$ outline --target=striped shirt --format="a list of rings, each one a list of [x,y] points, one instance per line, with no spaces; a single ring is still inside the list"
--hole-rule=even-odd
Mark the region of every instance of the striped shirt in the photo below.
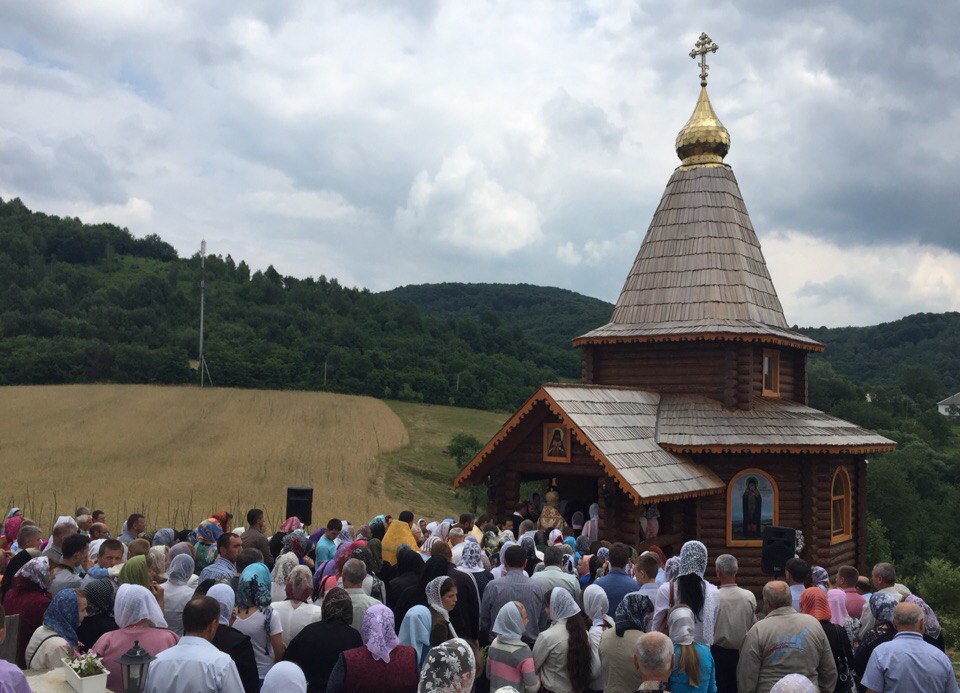
[[[490,684],[490,690],[494,691],[504,687],[510,687],[522,693],[538,691],[540,685],[540,680],[536,673],[532,653],[528,645],[514,645],[500,642],[498,638],[488,647],[486,669]]]

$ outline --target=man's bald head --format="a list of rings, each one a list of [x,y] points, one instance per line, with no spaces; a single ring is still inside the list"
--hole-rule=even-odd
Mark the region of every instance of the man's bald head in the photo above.
[[[764,586],[762,594],[765,608],[768,613],[779,608],[792,606],[792,596],[788,584],[783,581],[771,581]]]
[[[635,646],[633,658],[635,667],[641,675],[644,681],[664,681],[669,679],[673,666],[673,644],[669,637],[657,631],[652,631],[642,635]]]
[[[924,629],[924,615],[922,609],[916,604],[909,602],[902,602],[895,607],[892,622],[895,628],[899,632],[915,632],[922,633]]]

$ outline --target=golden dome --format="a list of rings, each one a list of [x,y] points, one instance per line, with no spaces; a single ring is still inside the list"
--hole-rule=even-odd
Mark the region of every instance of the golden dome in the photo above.
[[[693,112],[689,119],[676,138],[676,151],[684,166],[708,164],[721,164],[730,147],[730,134],[717,117],[710,102],[705,86],[701,86],[700,94]]]

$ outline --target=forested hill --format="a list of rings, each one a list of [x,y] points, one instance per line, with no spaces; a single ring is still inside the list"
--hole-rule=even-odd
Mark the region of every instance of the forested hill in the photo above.
[[[544,287],[525,284],[442,283],[404,286],[382,293],[392,298],[413,303],[425,314],[440,317],[454,316],[480,318],[491,313],[505,324],[518,326],[532,339],[562,349],[569,349],[573,338],[608,322],[613,308],[612,304],[568,290],[552,287]]]
[[[245,262],[211,255],[207,259],[206,355],[215,385],[261,388],[316,389],[507,411],[524,400],[539,383],[580,374],[575,352],[538,343],[491,314],[479,317],[428,317],[411,305],[363,290],[342,287],[335,279],[283,277],[272,268],[253,273]],[[157,236],[134,238],[128,231],[109,224],[91,225],[30,211],[17,199],[0,202],[0,385],[87,382],[182,383],[195,381],[198,374],[187,365],[197,355],[199,302],[198,291],[199,256],[180,259],[174,249]]]

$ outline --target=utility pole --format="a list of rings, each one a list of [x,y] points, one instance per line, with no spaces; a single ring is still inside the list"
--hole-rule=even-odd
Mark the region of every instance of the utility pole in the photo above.
[[[206,363],[204,353],[204,323],[205,301],[205,267],[206,241],[202,239],[200,253],[201,257],[200,266],[200,326],[199,345],[198,368],[200,375],[200,387],[204,387],[204,375],[206,371],[206,376],[211,386],[213,385]]]

